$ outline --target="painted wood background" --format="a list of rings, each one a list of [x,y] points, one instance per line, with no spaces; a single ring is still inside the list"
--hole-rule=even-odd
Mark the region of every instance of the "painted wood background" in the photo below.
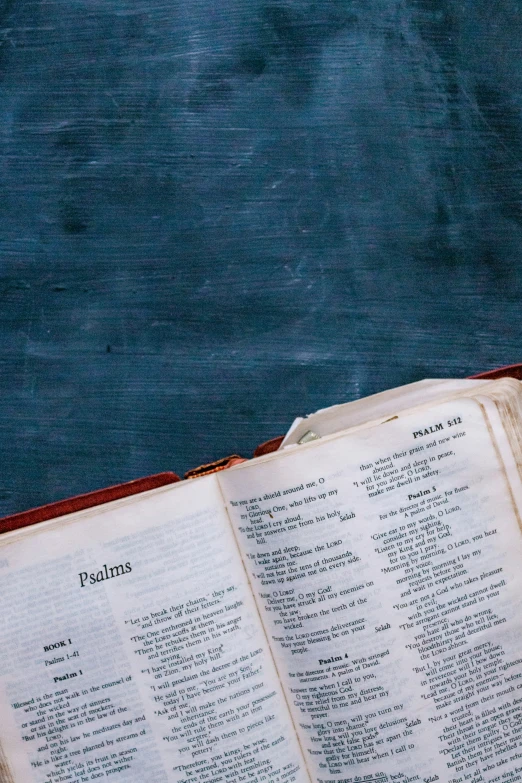
[[[522,159],[522,9],[519,0],[44,0],[0,0],[0,510],[1,514],[164,469],[183,470],[234,451],[249,455],[259,441],[283,432],[296,414],[425,377],[459,376],[521,360]]]

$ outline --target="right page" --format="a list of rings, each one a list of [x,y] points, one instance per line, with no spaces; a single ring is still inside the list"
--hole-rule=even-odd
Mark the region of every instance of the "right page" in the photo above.
[[[522,539],[517,504],[520,494],[519,475],[498,416],[479,401],[462,398],[404,415],[383,424],[297,447],[221,474],[220,481],[313,780],[318,783],[368,781],[514,782],[522,780]]]

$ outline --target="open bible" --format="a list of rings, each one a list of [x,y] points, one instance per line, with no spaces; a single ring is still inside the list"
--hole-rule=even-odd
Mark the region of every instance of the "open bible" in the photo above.
[[[279,451],[212,475],[151,490],[0,535],[0,783],[55,783],[112,779],[129,783],[288,783],[497,782],[522,781],[522,383],[512,379],[465,381],[426,381],[325,410],[295,422]]]

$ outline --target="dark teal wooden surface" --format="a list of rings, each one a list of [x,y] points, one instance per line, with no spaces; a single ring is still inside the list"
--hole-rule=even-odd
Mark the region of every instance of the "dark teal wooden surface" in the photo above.
[[[519,0],[385,0],[355,1],[161,0],[0,0],[0,514],[164,469],[182,470],[234,451],[249,454],[259,441],[283,432],[296,414],[425,377],[460,376],[521,359],[522,157],[522,14]]]

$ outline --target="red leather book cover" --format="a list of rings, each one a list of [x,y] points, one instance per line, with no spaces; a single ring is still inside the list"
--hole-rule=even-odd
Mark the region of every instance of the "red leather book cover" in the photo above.
[[[471,379],[479,379],[492,380],[507,377],[511,377],[516,379],[522,381],[522,364],[514,364],[485,372],[472,376]]]
[[[33,509],[8,516],[0,520],[0,534],[11,531],[78,511],[94,507],[112,501],[150,490],[179,481],[179,477],[171,472],[164,472],[121,484],[80,495]]]

